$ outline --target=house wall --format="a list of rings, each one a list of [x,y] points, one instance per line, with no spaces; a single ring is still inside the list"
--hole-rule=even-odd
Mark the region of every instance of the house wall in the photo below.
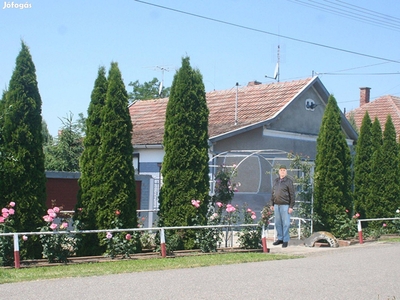
[[[54,206],[62,207],[63,210],[70,211],[74,210],[77,200],[77,196],[79,188],[78,184],[78,180],[80,176],[80,172],[63,172],[47,171],[46,174],[47,181],[46,182],[46,191],[47,195],[46,202],[46,207],[50,208]]]
[[[80,172],[68,172],[46,171],[46,192],[47,196],[46,201],[46,207],[49,208],[56,206],[62,207],[64,211],[73,211],[77,202],[77,197],[79,189],[78,180],[80,176]],[[151,209],[154,201],[151,191],[153,189],[152,176],[146,175],[135,175],[135,182],[137,198],[137,208],[146,210]]]
[[[147,148],[135,148],[135,152],[134,153],[139,155],[139,168],[140,174],[149,174],[156,175],[159,173],[160,169],[159,165],[163,160],[163,158],[165,154],[165,152],[163,148],[159,147],[160,148],[155,148],[151,149]]]
[[[258,212],[268,203],[273,180],[277,177],[277,171],[272,167],[282,164],[290,165],[286,154],[291,153],[308,156],[310,160],[314,160],[316,155],[316,142],[324,113],[325,105],[317,92],[313,89],[309,89],[301,94],[297,99],[291,102],[272,122],[249,131],[218,141],[213,144],[213,152],[216,154],[226,151],[237,150],[264,150],[257,153],[256,151],[250,152],[234,153],[229,157],[222,157],[215,162],[215,164],[222,164],[230,166],[237,165],[237,175],[234,181],[241,183],[232,203],[241,206],[244,202],[252,209]],[[306,108],[306,101],[311,99],[317,106],[312,110]],[[297,175],[295,170],[288,170],[288,175],[291,176]],[[272,152],[271,149],[281,150]]]
[[[306,91],[293,101],[280,113],[278,118],[272,123],[269,129],[295,133],[314,135],[318,135],[322,120],[326,104],[322,100],[320,96],[311,88]],[[306,100],[312,100],[317,106],[313,109],[306,109]]]

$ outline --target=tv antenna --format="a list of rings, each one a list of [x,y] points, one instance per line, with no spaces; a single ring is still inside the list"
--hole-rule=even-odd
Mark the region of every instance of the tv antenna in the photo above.
[[[156,66],[155,65],[154,70],[161,70],[162,74],[162,79],[159,86],[158,96],[160,97],[163,87],[164,79],[164,73],[165,71],[169,72],[170,70],[170,68],[169,67],[161,66]]]
[[[269,78],[277,80],[278,83],[280,80],[280,71],[279,67],[280,63],[280,45],[278,45],[277,56],[277,62],[274,73],[273,77],[268,77],[270,76],[265,75],[266,78]]]

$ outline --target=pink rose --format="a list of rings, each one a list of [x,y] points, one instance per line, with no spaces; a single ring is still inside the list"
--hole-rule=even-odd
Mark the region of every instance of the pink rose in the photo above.
[[[14,215],[15,211],[13,208],[10,208],[8,211],[9,215]]]
[[[216,205],[220,208],[224,205],[220,202],[216,202]]]
[[[50,226],[51,229],[54,230],[56,229],[58,225],[54,223],[53,222]]]
[[[126,234],[126,237],[125,235],[126,240],[131,240],[131,234]]]
[[[0,223],[4,223],[5,222],[5,218],[1,216],[0,217]]]
[[[107,239],[111,239],[112,237],[112,236],[111,232],[107,232],[106,237]]]
[[[3,208],[2,211],[2,213],[8,213],[8,209],[7,208]]]
[[[6,218],[9,216],[9,213],[7,212],[3,212],[2,215],[5,219]]]
[[[200,206],[200,201],[198,200],[193,200],[195,199],[191,200],[191,204],[197,208]]]
[[[60,212],[60,208],[58,207],[53,207],[54,214],[55,213],[59,213]]]
[[[383,227],[386,227],[388,225],[385,223],[383,223]]]
[[[235,207],[230,204],[228,204],[226,210],[228,212],[233,212],[237,209]]]
[[[65,229],[68,228],[68,223],[67,222],[63,222],[60,227],[61,229]]]
[[[28,240],[28,236],[24,235],[22,237],[23,241],[27,241]]]
[[[53,222],[54,219],[50,216],[48,215],[44,215],[46,216],[43,216],[44,221],[47,222]]]
[[[11,207],[15,207],[15,202],[10,202],[9,205]]]
[[[251,217],[253,220],[256,219],[256,215],[254,214],[253,213]]]

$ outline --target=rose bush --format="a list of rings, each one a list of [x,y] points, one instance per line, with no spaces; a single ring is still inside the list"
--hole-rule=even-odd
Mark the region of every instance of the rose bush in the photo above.
[[[5,266],[12,265],[14,261],[13,250],[13,236],[0,236],[0,265]],[[0,216],[0,233],[7,233],[14,232],[13,226],[14,222],[13,217],[15,213],[15,202],[10,202],[6,207],[2,208]]]
[[[141,245],[140,234],[137,230],[132,233],[124,232],[107,232],[104,240],[107,246],[107,249],[104,255],[113,259],[119,255],[123,258],[130,258],[130,255],[136,253],[140,252],[142,248]],[[115,213],[114,219],[111,223],[114,229],[122,229],[122,223],[120,219],[119,220],[120,211],[117,210]]]
[[[349,214],[349,210],[347,210],[337,215],[336,216],[332,233],[336,238],[343,239],[351,239],[356,237],[358,233],[357,222],[357,221],[360,216],[359,212],[354,214],[354,215],[350,217]]]
[[[57,218],[57,216],[60,212],[60,208],[56,206],[51,209],[47,209],[47,215],[43,216],[43,218],[46,223],[46,225],[40,228],[40,232],[47,232],[52,231],[52,234],[41,234],[40,239],[43,249],[42,253],[44,258],[47,258],[50,263],[56,262],[60,262],[67,263],[69,257],[74,255],[77,249],[78,237],[72,234],[62,233],[63,232],[68,232],[69,225],[67,221],[61,218]]]

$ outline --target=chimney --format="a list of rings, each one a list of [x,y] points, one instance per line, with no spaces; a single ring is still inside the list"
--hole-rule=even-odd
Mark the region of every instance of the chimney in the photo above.
[[[259,82],[255,80],[256,81],[253,81],[249,82],[247,86],[252,86],[259,85],[262,83],[260,82]]]
[[[372,88],[366,87],[360,87],[360,107],[370,102],[370,89]]]

